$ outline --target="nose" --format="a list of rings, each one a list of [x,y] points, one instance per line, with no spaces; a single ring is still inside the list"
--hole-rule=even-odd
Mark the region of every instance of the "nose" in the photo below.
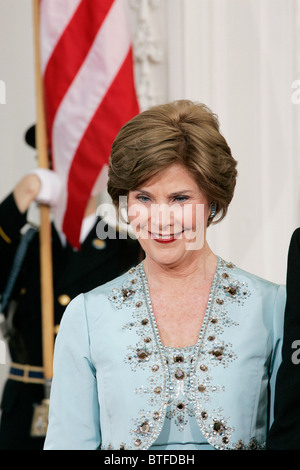
[[[165,233],[166,229],[173,225],[174,221],[174,216],[173,212],[168,204],[163,203],[161,204],[152,204],[150,214],[150,225],[151,223],[150,232],[160,232]]]

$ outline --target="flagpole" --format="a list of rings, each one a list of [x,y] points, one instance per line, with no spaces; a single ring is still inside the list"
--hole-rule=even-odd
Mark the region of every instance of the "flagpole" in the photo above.
[[[42,333],[43,361],[44,370],[46,400],[49,398],[50,387],[53,374],[54,327],[53,279],[52,256],[51,231],[50,208],[46,205],[40,205],[40,260],[41,282]],[[40,52],[40,36],[39,32],[40,14],[40,0],[33,0],[34,41],[35,57],[36,100],[37,123],[36,126],[36,137],[38,157],[38,165],[42,168],[49,168],[47,137],[43,85],[41,69]]]

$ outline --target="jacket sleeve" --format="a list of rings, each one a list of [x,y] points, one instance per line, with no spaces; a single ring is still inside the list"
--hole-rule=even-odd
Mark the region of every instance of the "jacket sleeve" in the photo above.
[[[277,374],[282,360],[283,327],[284,319],[284,314],[286,302],[286,288],[284,285],[280,285],[277,289],[277,293],[275,299],[272,315],[273,317],[273,351],[270,366],[270,413],[269,411],[270,418],[269,420],[271,425],[274,419],[275,386]]]
[[[300,361],[293,359],[296,352],[293,347],[300,339],[300,229],[297,229],[292,236],[289,250],[287,274],[287,300],[285,312],[284,327],[284,334],[282,352],[282,362],[278,371],[276,383],[275,398],[275,413],[274,422],[271,428],[267,441],[267,448],[270,450],[300,450]]]
[[[55,345],[54,364],[54,370],[50,398],[49,421],[44,450],[95,450],[99,448],[101,441],[96,374],[90,355],[88,326],[85,311],[84,297],[82,293],[72,301],[65,311]]]
[[[22,214],[18,209],[12,193],[0,204],[0,255],[1,259],[0,280],[0,294],[4,290],[9,274],[13,259],[21,237],[20,232],[22,228],[26,223],[27,213]]]

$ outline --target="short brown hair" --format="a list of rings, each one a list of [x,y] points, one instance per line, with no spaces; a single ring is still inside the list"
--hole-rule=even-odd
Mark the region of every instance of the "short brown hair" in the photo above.
[[[199,104],[186,100],[181,100],[170,103],[153,107],[137,115],[123,126],[113,143],[109,164],[109,170],[108,191],[114,203],[118,208],[119,197],[127,195],[129,191],[135,190],[156,174],[173,164],[181,164],[192,174],[200,189],[206,196],[209,203],[215,202],[219,221],[223,219],[233,196],[237,177],[236,162],[226,141],[219,131],[219,124],[217,116],[203,104]]]

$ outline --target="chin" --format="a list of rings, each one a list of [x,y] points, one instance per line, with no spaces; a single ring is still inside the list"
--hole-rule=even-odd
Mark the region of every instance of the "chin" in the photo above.
[[[145,252],[148,258],[149,258],[158,265],[168,267],[177,266],[184,262],[186,258],[189,253],[184,249],[174,249],[174,247],[170,248],[163,247],[163,249],[156,249],[158,248],[150,249],[145,248]]]

